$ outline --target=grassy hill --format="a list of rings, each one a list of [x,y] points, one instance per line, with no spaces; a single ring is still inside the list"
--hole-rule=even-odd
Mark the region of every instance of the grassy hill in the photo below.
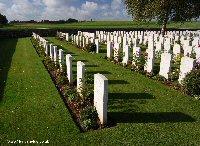
[[[71,29],[76,28],[160,28],[162,27],[155,22],[142,22],[124,21],[95,21],[93,22],[83,22],[67,24],[39,24],[31,23],[17,24],[5,26],[2,26],[0,29],[24,29],[41,28],[67,28]],[[167,27],[168,28],[175,28],[180,29],[178,28],[187,29],[200,29],[200,22],[190,22],[180,23],[170,22]]]

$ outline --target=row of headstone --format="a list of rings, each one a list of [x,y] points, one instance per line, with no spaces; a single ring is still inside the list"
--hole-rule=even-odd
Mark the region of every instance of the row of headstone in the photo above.
[[[161,55],[160,71],[159,74],[167,79],[169,78],[169,73],[171,72],[172,62],[173,56],[175,57],[181,54],[181,45],[180,45],[176,43],[173,48],[173,55],[171,54],[171,50],[170,52],[172,46],[171,43],[170,38],[166,39],[166,40],[164,52]],[[192,51],[193,47],[191,46],[187,46],[184,50],[184,56],[181,61],[181,66],[185,66],[180,68],[180,72],[179,81],[181,83],[187,73],[188,73],[194,68],[195,64],[195,59],[191,58],[190,59],[193,49]],[[153,72],[153,68],[155,60],[155,53],[156,49],[154,47],[154,37],[152,36],[150,36],[148,42],[148,48],[146,51],[148,55],[144,69],[145,71],[149,72]],[[114,53],[114,60],[118,62],[119,56],[120,45],[119,43],[115,43],[112,47],[111,42],[107,42],[107,57],[110,58],[112,57],[112,49],[113,47]],[[135,46],[138,46],[138,41],[135,41],[133,49],[133,65],[135,65],[135,58],[139,59],[141,52],[141,48]],[[122,63],[123,63],[127,64],[130,56],[130,47],[129,45],[125,45],[125,47],[123,47],[123,59]],[[195,47],[196,59],[200,58],[199,57],[200,51],[199,46],[197,47]],[[196,36],[194,40],[198,43],[200,42],[198,40],[197,42],[197,37]],[[161,44],[158,45],[161,46]],[[186,60],[188,61],[183,61]]]
[[[165,37],[159,36],[161,35],[157,32],[143,32],[143,33],[135,31],[136,32],[129,32],[129,33],[121,31],[122,32],[116,31],[112,33],[103,31],[98,32],[97,30],[96,35],[99,38],[95,40],[96,44],[98,44],[102,39],[102,38],[110,38],[111,42],[107,39],[107,57],[110,58],[113,56],[115,61],[119,61],[119,55],[120,47],[123,47],[123,59],[122,63],[127,64],[130,57],[130,48],[131,42],[134,46],[133,47],[133,62],[131,63],[135,64],[135,58],[139,58],[141,53],[141,49],[138,45],[144,41],[140,41],[143,38],[148,45],[148,49],[146,51],[148,55],[147,58],[146,64],[144,68],[147,72],[152,72],[155,60],[156,55],[159,51],[162,55],[161,56],[160,70],[159,74],[167,78],[171,70],[172,59],[176,58],[177,57],[181,54],[181,49],[182,47],[184,52],[183,55],[186,56],[191,56],[192,52],[196,53],[197,60],[200,56],[200,49],[198,48],[199,40],[199,32],[184,32],[180,33],[176,32],[167,32],[167,36],[166,34]],[[81,35],[84,34],[87,38],[89,33],[79,31],[77,35]],[[97,45],[97,49],[96,51],[98,54],[99,50],[99,45]],[[149,37],[145,40],[145,36],[141,37],[141,35],[145,35]],[[193,42],[189,41],[193,36]],[[181,44],[178,44],[177,41],[181,41]],[[171,50],[172,46],[173,48],[173,53]],[[77,36],[75,38],[82,38]],[[92,38],[96,37],[95,36],[94,34]],[[191,44],[194,46],[189,46]],[[126,36],[122,38],[122,36]],[[76,41],[74,42],[78,42],[80,41]],[[114,51],[114,55],[112,54]],[[164,65],[167,64],[166,66]]]
[[[163,52],[168,53],[173,53],[173,58],[181,54],[181,48],[183,48],[184,54],[182,55],[187,56],[191,56],[192,53],[196,53],[197,58],[199,58],[200,54],[197,48],[199,43],[200,43],[199,38],[200,34],[199,31],[179,31],[181,32],[173,31],[169,31],[163,38],[160,33],[161,32],[155,31],[132,31],[128,32],[120,31],[109,32],[101,31],[96,31],[96,34],[92,33],[78,31],[78,35],[72,35],[72,41],[77,45],[81,47],[85,47],[85,45],[91,43],[95,43],[97,47],[96,53],[99,53],[99,44],[103,42],[104,40],[109,45],[108,43],[111,42],[115,44],[119,43],[124,49],[127,45],[131,46],[131,44],[135,46],[136,47],[138,47],[134,45],[137,44],[148,45],[149,50],[150,49],[154,48],[156,57],[161,53]],[[189,41],[192,37],[193,41]],[[139,43],[134,43],[137,41]]]
[[[101,124],[103,125],[107,124],[107,112],[108,92],[108,80],[104,75],[100,74],[95,74],[94,77],[94,105],[97,111]],[[59,51],[57,51],[57,46],[53,45],[52,43],[48,45],[47,40],[44,47],[44,49],[45,53],[51,58],[52,62],[57,63],[59,58],[59,61],[60,69],[62,69],[62,67],[64,60],[64,53],[62,49],[59,49]],[[81,95],[83,83],[85,82],[85,77],[84,79],[86,69],[84,63],[80,61],[78,61],[77,64],[77,92]],[[72,56],[69,54],[67,54],[66,57],[67,76],[70,85],[73,85],[73,80],[72,61]],[[34,39],[39,39],[39,43],[43,44],[45,41],[45,39],[34,33],[33,34]],[[50,52],[49,54],[47,53]],[[48,49],[49,47],[49,51]]]

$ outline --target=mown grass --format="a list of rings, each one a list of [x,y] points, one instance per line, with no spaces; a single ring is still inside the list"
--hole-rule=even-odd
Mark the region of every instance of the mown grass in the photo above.
[[[20,39],[16,40],[10,39],[4,39],[0,40],[1,45],[0,48],[1,52],[0,54],[0,58],[9,58],[13,55],[11,63],[7,76],[6,84],[3,95],[1,95],[0,112],[1,116],[0,117],[0,140],[3,145],[11,141],[21,140],[22,141],[30,141],[34,140],[40,142],[49,140],[52,143],[62,143],[65,141],[70,141],[72,135],[75,135],[79,133],[79,129],[77,128],[70,115],[54,85],[51,80],[50,76],[44,67],[40,59],[36,53],[28,37],[25,39]],[[8,67],[6,63],[2,65],[2,61],[6,62],[9,61],[5,59],[1,59],[1,68],[2,70],[1,75],[5,72],[3,71]],[[66,137],[65,132],[72,134]],[[2,81],[3,76],[0,76]],[[10,52],[7,51],[14,50]]]
[[[157,82],[147,78],[140,74],[136,73],[107,61],[99,57],[104,57],[106,53],[95,54],[87,53],[72,46],[68,43],[59,41],[54,38],[47,38],[52,42],[65,48],[65,53],[70,53],[73,57],[73,71],[76,72],[76,62],[81,60],[86,64],[87,74],[102,73],[109,79],[109,90],[108,115],[116,122],[116,126],[100,130],[81,133],[75,125],[57,92],[48,74],[45,70],[40,60],[36,54],[28,39],[19,39],[16,48],[6,84],[4,96],[1,102],[1,132],[1,141],[5,142],[8,140],[18,139],[23,140],[30,140],[34,139],[40,141],[49,139],[50,145],[200,145],[200,141],[199,137],[200,133],[200,102],[194,99]],[[5,40],[1,42],[6,44]]]
[[[83,22],[68,24],[31,24],[33,23],[27,24],[21,24],[11,25],[5,26],[1,28],[0,29],[22,29],[41,28],[70,28],[68,29],[81,28],[161,28],[161,25],[160,25],[155,22],[143,22],[125,21],[96,21],[92,22]],[[177,23],[173,22],[169,22],[167,28],[175,28],[180,29],[178,28],[186,29],[190,29],[194,28],[196,29],[200,28],[200,22],[196,21],[192,22],[187,22],[183,23],[179,22]]]

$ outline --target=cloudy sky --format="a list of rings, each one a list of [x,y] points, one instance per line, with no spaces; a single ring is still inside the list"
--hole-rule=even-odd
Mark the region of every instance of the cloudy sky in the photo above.
[[[127,14],[124,5],[121,0],[0,0],[0,13],[6,16],[9,21],[14,20],[66,20],[69,18],[74,18],[80,20],[91,20],[89,19],[98,20],[130,20],[130,18]]]

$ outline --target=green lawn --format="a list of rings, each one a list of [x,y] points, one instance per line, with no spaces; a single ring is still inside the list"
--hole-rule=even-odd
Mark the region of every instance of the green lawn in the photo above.
[[[72,29],[77,28],[114,28],[160,28],[162,27],[155,22],[141,22],[125,21],[96,21],[94,22],[84,22],[68,24],[27,24],[13,25],[5,26],[1,28],[0,29],[23,29],[40,28],[68,28]],[[196,29],[200,28],[200,22],[190,22],[180,23],[170,22],[167,27],[168,28],[177,28],[189,29],[196,28]]]
[[[0,55],[0,68],[6,68],[10,66],[10,68],[0,72],[0,77],[4,74],[6,81],[6,85],[3,90],[4,94],[1,101],[0,120],[1,127],[0,130],[1,138],[0,136],[1,143],[5,143],[9,140],[31,140],[44,141],[49,140],[50,145],[200,145],[200,141],[199,137],[200,133],[200,102],[153,80],[149,79],[142,75],[129,70],[100,58],[101,56],[105,56],[105,53],[95,54],[87,53],[73,47],[65,42],[58,41],[54,38],[48,38],[48,39],[65,48],[65,53],[71,53],[73,57],[73,70],[76,71],[76,61],[81,60],[85,62],[88,74],[103,73],[109,80],[109,90],[108,115],[115,121],[117,125],[113,127],[84,133],[81,133],[74,123],[68,111],[58,93],[42,63],[31,45],[29,38],[24,39],[11,40],[1,40]],[[7,57],[2,60],[3,52],[6,52]],[[10,58],[8,64],[4,63],[6,58]],[[10,53],[8,50],[13,49]]]

